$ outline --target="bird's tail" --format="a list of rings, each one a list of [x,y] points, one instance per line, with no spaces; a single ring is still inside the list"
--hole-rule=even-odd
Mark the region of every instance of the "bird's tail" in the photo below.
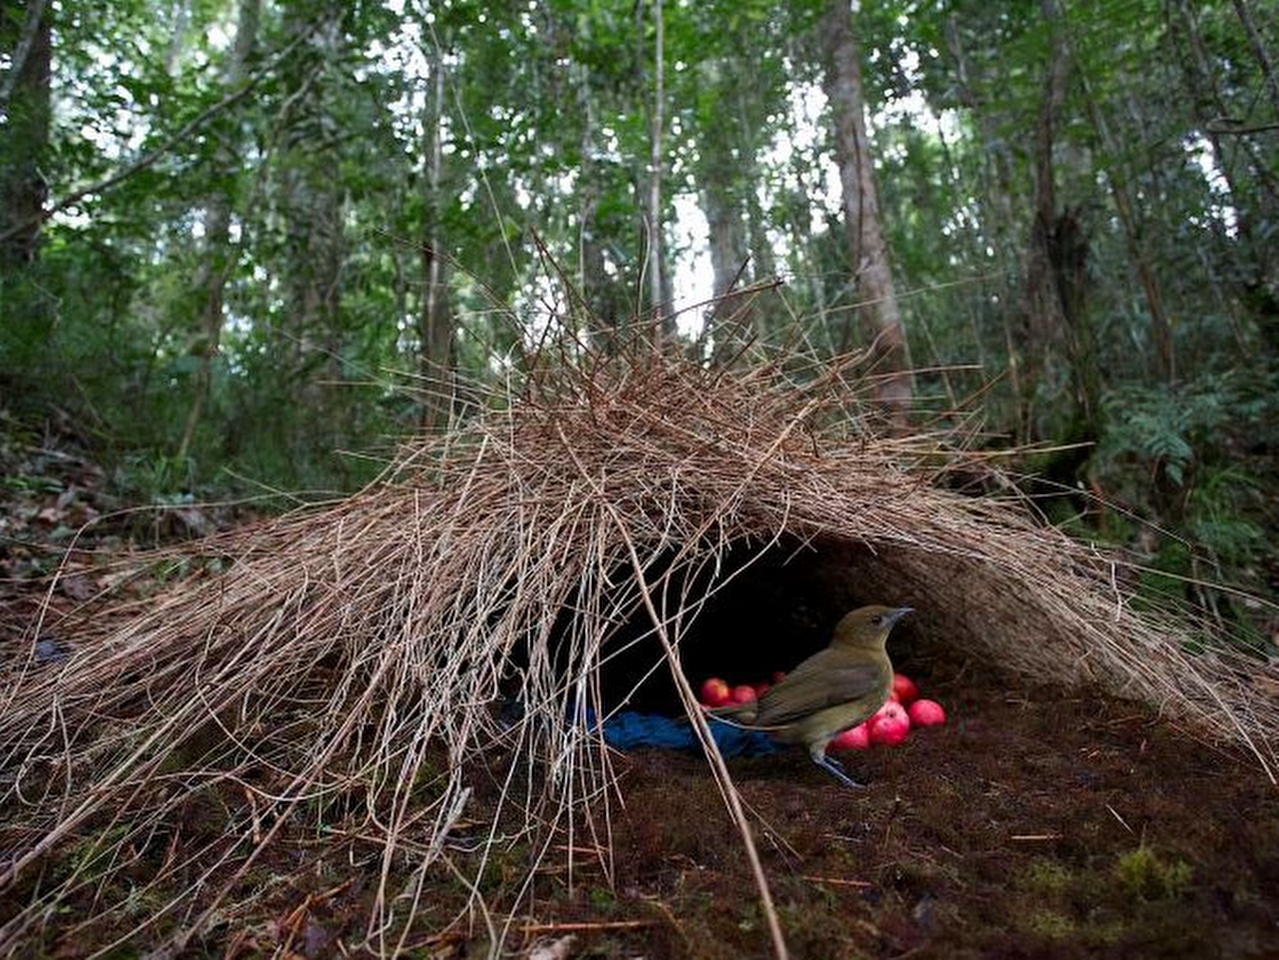
[[[770,733],[784,728],[780,726],[761,726],[755,724],[756,714],[753,703],[746,704],[732,704],[714,708],[704,708],[707,715],[730,726],[744,730]],[[685,724],[690,723],[687,717],[681,717],[675,722]]]
[[[753,724],[757,715],[757,705],[753,702],[739,704],[729,704],[713,708],[708,711],[710,715],[719,719],[737,723],[746,726]]]

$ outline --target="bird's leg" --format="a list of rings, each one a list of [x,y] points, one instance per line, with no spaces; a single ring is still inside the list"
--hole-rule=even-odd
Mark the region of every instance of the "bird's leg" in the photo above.
[[[864,785],[853,780],[848,776],[839,762],[825,754],[824,749],[819,751],[815,750],[810,752],[810,758],[817,765],[825,770],[845,785],[853,788],[862,789]]]

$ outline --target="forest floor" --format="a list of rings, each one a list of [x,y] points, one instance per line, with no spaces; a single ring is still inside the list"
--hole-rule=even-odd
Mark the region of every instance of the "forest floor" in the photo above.
[[[772,757],[730,761],[730,769],[752,816],[756,837],[793,957],[1274,957],[1279,928],[1279,792],[1247,757],[1227,755],[1126,702],[995,684],[957,663],[920,678],[928,693],[949,707],[948,725],[915,732],[903,745],[845,757],[848,767],[869,783],[863,791],[842,787],[797,750]],[[733,958],[769,955],[768,933],[745,855],[703,758],[649,749],[618,758],[623,805],[612,808],[614,882],[610,885],[590,851],[577,855],[570,887],[564,847],[554,849],[535,879],[533,901],[511,920],[503,955],[553,957]],[[230,903],[190,955],[360,956],[382,863],[378,843],[335,820],[323,836],[301,822],[238,884]],[[469,892],[457,875],[441,867],[429,873],[420,900],[420,926],[407,937],[411,957],[488,956],[492,938],[479,916],[450,925],[465,910]],[[488,903],[503,903],[527,880],[528,846],[495,847],[478,888]],[[141,918],[135,911],[67,938],[53,927],[32,954],[81,956],[124,932]],[[475,822],[460,829],[449,854],[461,874],[474,876],[478,855],[465,852],[488,828]],[[186,812],[186,840],[199,843],[226,822],[207,804]],[[477,809],[496,791],[495,781],[475,771]],[[412,890],[413,874],[395,869],[388,890]],[[149,902],[166,903],[173,891],[154,891]],[[228,794],[224,810],[243,804]],[[590,847],[580,831],[574,845]]]
[[[952,714],[948,726],[915,732],[903,745],[845,758],[870,783],[863,792],[842,788],[797,751],[778,757],[730,763],[743,798],[769,828],[755,827],[788,941],[797,957],[1275,956],[1279,925],[1279,793],[1246,758],[1226,756],[1127,703],[1098,697],[1065,698],[1057,691],[1009,688],[954,666],[920,681]],[[624,945],[617,933],[596,937],[616,943],[614,956],[763,956],[768,943],[746,861],[700,758],[649,753],[632,756],[624,776],[626,808],[616,815],[617,916],[652,918],[656,902],[660,923]],[[550,910],[538,918],[600,918],[600,910]]]
[[[1128,702],[1024,686],[958,657],[915,666],[912,675],[951,715],[946,726],[916,732],[902,745],[844,757],[851,773],[869,784],[863,791],[842,787],[796,750],[765,758],[730,760],[730,770],[747,806],[788,944],[795,957],[1273,957],[1279,952],[1279,794],[1253,759],[1214,745]],[[623,804],[612,804],[612,883],[591,850],[576,854],[570,885],[565,847],[551,850],[504,939],[504,953],[548,960],[573,957],[732,958],[770,955],[767,927],[740,838],[730,822],[704,758],[647,749],[616,758]],[[363,956],[369,913],[378,889],[382,853],[375,838],[358,834],[354,817],[320,830],[302,818],[244,878],[190,955]],[[0,620],[13,638],[36,606],[33,573],[45,572],[47,551],[33,542],[40,528],[62,545],[95,498],[93,465],[50,452],[48,461],[12,474],[3,506],[10,536],[0,556]],[[412,957],[485,956],[494,938],[481,913],[465,911],[471,892],[459,876],[475,876],[484,824],[461,825],[447,852],[458,873],[441,866],[428,872],[419,900],[420,922],[404,941]],[[161,890],[123,914],[68,935],[86,901],[30,944],[29,955],[80,956],[106,945],[174,893]],[[501,905],[528,880],[528,847],[494,846],[477,889],[486,903]],[[195,844],[224,829],[244,800],[231,787],[221,803],[196,803],[170,840]],[[507,757],[494,756],[474,771],[476,814],[492,799]],[[55,605],[80,603],[96,585],[60,586]],[[413,873],[394,867],[387,890],[412,890]],[[0,918],[10,914],[23,890],[0,893]],[[143,945],[173,929],[163,921],[141,936]],[[574,848],[591,846],[578,831]]]

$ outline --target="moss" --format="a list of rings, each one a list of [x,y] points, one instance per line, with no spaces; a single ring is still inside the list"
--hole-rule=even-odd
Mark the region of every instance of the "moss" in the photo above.
[[[1042,858],[1036,858],[1028,867],[1023,877],[1023,887],[1031,891],[1043,893],[1060,893],[1066,890],[1074,880],[1074,874],[1060,863]]]
[[[1070,918],[1060,913],[1051,910],[1043,909],[1032,912],[1027,921],[1027,929],[1042,936],[1056,940],[1061,940],[1071,937],[1075,932],[1075,925]]]
[[[612,891],[606,887],[597,885],[590,888],[588,892],[588,900],[592,907],[602,911],[611,912],[616,905],[616,899]]]
[[[1091,911],[1086,921],[1082,926],[1083,940],[1086,944],[1093,946],[1108,946],[1119,942],[1127,932],[1127,928],[1122,918],[1107,910],[1100,909]]]
[[[1114,867],[1114,876],[1121,887],[1130,897],[1144,901],[1181,899],[1189,890],[1192,878],[1192,869],[1186,862],[1179,859],[1171,863],[1166,862],[1149,847],[1143,845],[1132,851],[1120,855]]]

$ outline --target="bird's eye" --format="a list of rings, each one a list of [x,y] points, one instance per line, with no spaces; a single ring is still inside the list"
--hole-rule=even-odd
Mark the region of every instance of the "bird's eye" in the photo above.
[[[877,626],[882,625],[883,620],[882,616],[876,616],[872,618],[872,624]]]

